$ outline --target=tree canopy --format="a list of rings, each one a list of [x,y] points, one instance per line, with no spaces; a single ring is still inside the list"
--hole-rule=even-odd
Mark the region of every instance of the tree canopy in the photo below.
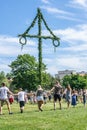
[[[15,88],[19,88],[22,87],[23,89],[32,90],[36,90],[39,83],[38,68],[38,63],[35,58],[34,56],[30,56],[29,54],[26,54],[22,55],[18,55],[17,59],[11,63],[12,64],[8,66],[10,66],[12,70],[11,71],[11,75],[13,76],[13,80],[12,85],[16,86],[15,87]],[[42,63],[42,71],[43,69],[42,77],[43,81],[42,79],[42,84],[45,88],[45,86],[49,86],[51,84],[51,80],[52,76],[49,74],[47,74],[45,70],[46,70],[46,65]]]
[[[0,87],[2,84],[2,82],[5,82],[8,87],[10,86],[9,78],[8,80],[6,73],[5,75],[4,71],[1,71],[0,74]]]
[[[87,88],[87,76],[81,76],[78,74],[74,75],[74,74],[70,75],[71,76],[68,75],[64,76],[63,80],[63,84],[66,88],[67,84],[70,84],[72,89],[75,89],[73,88],[78,89],[82,89]]]

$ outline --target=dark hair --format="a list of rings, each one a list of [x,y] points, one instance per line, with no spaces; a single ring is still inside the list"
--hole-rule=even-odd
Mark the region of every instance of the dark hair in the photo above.
[[[5,86],[5,83],[2,83],[2,86]]]

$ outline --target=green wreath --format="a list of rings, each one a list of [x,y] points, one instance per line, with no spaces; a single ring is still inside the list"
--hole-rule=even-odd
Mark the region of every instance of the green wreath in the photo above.
[[[58,47],[60,44],[59,40],[55,39],[52,39],[52,44],[53,42],[54,47]],[[54,42],[57,41],[57,44]]]
[[[27,42],[27,40],[25,36],[21,36],[19,39],[19,41],[22,46],[26,44]],[[23,41],[24,38],[24,43]]]

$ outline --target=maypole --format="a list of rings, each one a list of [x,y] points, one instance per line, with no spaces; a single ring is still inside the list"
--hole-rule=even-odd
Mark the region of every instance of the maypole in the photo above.
[[[56,48],[57,47],[60,45],[60,41],[59,43],[60,38],[55,35],[54,34],[50,29],[47,24],[39,8],[37,10],[37,14],[31,24],[26,31],[22,34],[18,35],[19,37],[19,41],[22,46],[22,49],[25,44],[26,46],[27,41],[27,37],[32,38],[37,38],[38,40],[38,52],[39,50],[38,55],[38,60],[39,64],[38,69],[39,75],[38,73],[39,79],[39,84],[43,83],[42,82],[42,39],[51,39],[54,47]],[[30,35],[29,32],[31,28],[33,28],[36,22],[37,20],[38,22],[38,34],[36,35]],[[50,36],[46,36],[42,35],[41,31],[42,33],[42,25],[41,27],[42,23],[43,22],[46,28],[50,33]]]

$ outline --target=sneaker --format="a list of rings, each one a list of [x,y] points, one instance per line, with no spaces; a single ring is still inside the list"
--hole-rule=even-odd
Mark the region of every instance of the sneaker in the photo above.
[[[44,111],[41,109],[40,107],[40,111]]]
[[[9,112],[9,114],[14,114],[11,112]]]
[[[21,110],[21,113],[23,113],[23,110]]]

